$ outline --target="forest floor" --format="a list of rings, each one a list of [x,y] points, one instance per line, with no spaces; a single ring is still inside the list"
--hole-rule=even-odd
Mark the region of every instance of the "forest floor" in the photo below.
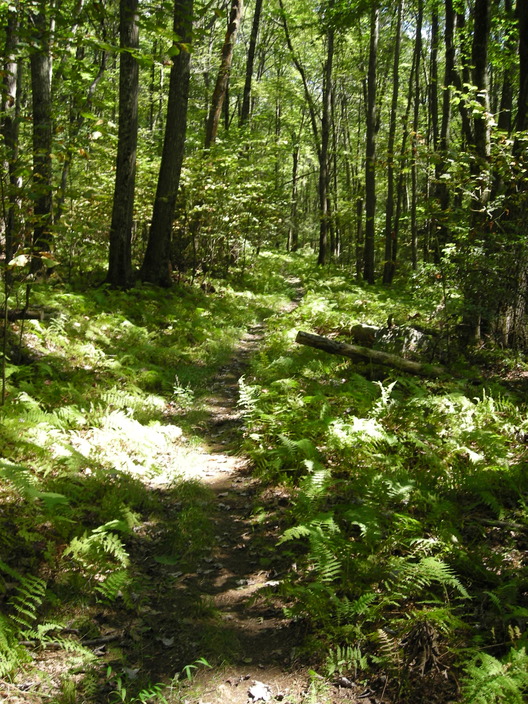
[[[321,281],[308,270],[293,270],[271,255],[263,261],[264,280],[248,275],[250,288],[220,287],[209,296],[201,287],[183,284],[169,297],[147,288],[128,293],[100,290],[67,293],[67,308],[47,323],[31,322],[18,332],[22,364],[11,365],[0,435],[8,461],[0,459],[0,591],[8,640],[0,643],[0,704],[250,704],[261,701],[288,704],[451,704],[482,685],[492,670],[498,672],[497,688],[525,686],[524,626],[526,610],[526,413],[517,386],[524,380],[525,366],[511,363],[498,382],[476,378],[419,382],[357,365],[292,344],[298,329],[343,336],[357,320],[382,323],[390,309],[403,321],[422,315],[405,289],[399,300],[383,291],[366,293],[339,276]],[[319,559],[305,533],[319,523],[322,510],[337,529],[324,537],[332,562]],[[492,633],[487,648],[513,660],[479,659],[483,634]],[[468,652],[469,665],[459,664],[461,652]],[[362,640],[362,650],[344,645]],[[60,287],[53,295],[62,303]]]
[[[148,653],[152,681],[166,678],[171,658],[197,662],[196,673],[180,688],[178,701],[188,704],[245,704],[262,701],[275,701],[284,703],[348,701],[369,704],[382,701],[362,686],[347,682],[345,687],[330,685],[316,675],[300,657],[298,648],[302,643],[302,626],[285,617],[280,604],[273,594],[282,573],[289,566],[283,565],[275,547],[285,522],[281,518],[288,504],[288,493],[277,487],[264,488],[252,475],[250,463],[238,450],[243,429],[243,419],[238,402],[238,381],[244,374],[251,356],[257,352],[266,326],[260,324],[250,329],[238,344],[231,359],[214,378],[208,395],[201,400],[209,415],[199,428],[204,441],[202,448],[195,448],[186,479],[200,481],[213,492],[214,548],[194,573],[182,576],[172,593],[163,593],[154,608],[155,619],[163,626]],[[205,612],[190,616],[178,624],[180,648],[174,649],[175,637],[170,635],[170,624],[181,620],[181,611],[186,608],[191,593],[205,605]],[[204,647],[216,662],[210,668],[198,665]],[[286,315],[297,306],[294,299],[282,312]]]

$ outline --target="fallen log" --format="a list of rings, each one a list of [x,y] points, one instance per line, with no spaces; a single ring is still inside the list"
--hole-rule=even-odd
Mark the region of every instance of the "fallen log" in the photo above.
[[[10,322],[14,322],[18,320],[38,320],[42,321],[50,317],[50,313],[41,309],[25,309],[16,309],[8,310],[7,317]]]
[[[437,377],[446,375],[447,371],[444,367],[411,361],[395,355],[356,345],[352,345],[314,334],[298,331],[296,338],[296,343],[319,349],[331,354],[335,354],[351,358],[391,367],[412,374],[428,377]]]

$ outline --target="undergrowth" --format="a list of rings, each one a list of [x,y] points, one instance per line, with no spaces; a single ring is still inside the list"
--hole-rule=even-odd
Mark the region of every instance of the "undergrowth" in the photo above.
[[[287,521],[277,546],[282,571],[268,591],[282,600],[287,615],[305,626],[304,655],[324,677],[376,682],[398,702],[417,701],[433,687],[448,701],[482,704],[524,701],[527,689],[526,443],[528,419],[525,403],[512,389],[458,365],[453,339],[460,302],[454,290],[437,301],[433,277],[425,270],[405,287],[386,290],[356,285],[340,271],[318,271],[304,255],[289,257],[266,253],[226,281],[207,281],[207,294],[196,283],[180,281],[171,292],[141,285],[128,292],[63,284],[53,278],[31,289],[31,305],[44,311],[43,319],[9,325],[5,366],[5,402],[1,410],[0,507],[0,680],[17,685],[29,671],[52,702],[174,700],[174,681],[198,655],[190,647],[184,616],[215,618],[208,601],[176,588],[210,551],[215,539],[210,492],[192,479],[194,447],[200,443],[212,379],[246,329],[267,317],[267,336],[240,385],[240,405],[245,425],[244,447],[263,482],[284,488],[288,497]],[[440,380],[417,379],[295,345],[298,329],[348,340],[354,324],[384,325],[389,318],[401,325],[417,325],[442,341],[438,351],[457,374]],[[179,641],[175,657],[163,664],[173,690],[144,675],[150,652],[144,646],[160,629],[160,613],[165,615],[160,647]],[[58,649],[63,655],[65,676],[58,692],[45,682],[45,657]],[[305,295],[292,315],[272,315],[302,286]],[[486,355],[488,365],[497,361],[497,351]]]
[[[309,654],[327,650],[326,675],[368,678],[383,672],[385,686],[399,702],[414,700],[426,680],[443,691],[445,699],[479,703],[523,701],[527,690],[525,664],[528,570],[526,563],[527,507],[526,433],[528,420],[526,405],[510,388],[461,369],[449,380],[420,379],[346,360],[293,343],[298,329],[350,340],[350,329],[360,322],[382,327],[389,316],[402,325],[417,324],[440,337],[458,316],[456,295],[441,304],[430,295],[426,273],[404,289],[387,291],[353,285],[347,277],[312,274],[304,280],[305,296],[285,327],[282,319],[270,323],[266,341],[241,385],[241,406],[247,423],[246,448],[264,481],[285,486],[292,496],[288,527],[283,533],[278,547],[295,562],[278,587],[289,616],[307,623],[312,634],[305,644]]]
[[[146,701],[161,693],[161,685],[152,685],[145,663],[144,643],[150,633],[160,633],[159,614],[168,609],[167,599],[174,599],[174,615],[162,625],[179,635],[166,666],[173,678],[195,657],[183,620],[194,613],[208,619],[210,610],[198,595],[175,592],[174,584],[193,571],[215,544],[211,492],[191,478],[208,403],[211,380],[230,357],[242,334],[290,299],[292,287],[279,272],[285,259],[266,253],[250,271],[234,272],[230,281],[180,281],[169,291],[141,284],[125,293],[102,286],[87,288],[84,282],[61,283],[56,274],[45,283],[33,283],[27,295],[31,310],[41,311],[40,319],[19,321],[7,327],[4,403],[1,408],[0,507],[0,699],[3,694],[2,683],[12,692],[29,677],[33,690],[51,701]],[[63,684],[55,694],[46,671],[47,653],[62,652]],[[15,309],[25,297],[25,284],[13,284],[8,305]],[[112,678],[105,675],[107,662],[113,666]],[[172,643],[170,633],[161,640]]]

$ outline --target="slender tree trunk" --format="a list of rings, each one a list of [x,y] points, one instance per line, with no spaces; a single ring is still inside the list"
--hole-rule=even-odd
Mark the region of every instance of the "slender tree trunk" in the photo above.
[[[508,62],[505,67],[503,72],[501,96],[498,119],[498,129],[510,134],[512,129],[513,97],[514,80],[513,61],[517,48],[513,31],[508,38],[507,42]],[[512,0],[505,0],[505,12],[508,19],[513,23],[514,15],[513,4]]]
[[[394,167],[395,145],[399,92],[399,69],[401,46],[401,28],[402,22],[403,0],[399,0],[397,12],[397,18],[395,32],[394,60],[392,74],[392,94],[390,118],[388,143],[387,172],[387,192],[385,226],[385,259],[383,273],[383,284],[392,284],[396,266],[395,253],[393,246],[394,235],[393,224],[394,202]]]
[[[180,50],[174,57],[171,71],[164,142],[152,219],[147,247],[141,273],[142,280],[162,286],[171,286],[171,258],[170,253],[172,229],[176,199],[179,186],[185,146],[190,75],[190,60],[189,45],[192,39],[193,0],[175,0],[174,9],[174,34],[183,40],[174,46]]]
[[[323,98],[321,128],[321,145],[319,163],[319,177],[318,188],[320,215],[318,265],[326,264],[331,211],[329,200],[329,151],[332,82],[332,72],[334,52],[334,27],[329,27],[327,34],[327,50],[323,83]]]
[[[372,7],[371,16],[369,58],[367,90],[366,139],[365,166],[365,209],[366,213],[365,232],[364,266],[363,277],[369,283],[375,283],[375,225],[376,203],[376,130],[377,126],[376,107],[376,98],[377,62],[379,27],[379,8],[375,2]]]
[[[491,0],[475,0],[475,14],[472,51],[473,83],[477,89],[476,101],[482,106],[479,114],[475,115],[474,126],[475,147],[476,153],[481,163],[481,169],[488,170],[490,154],[490,137],[489,114],[490,110],[489,97],[488,52],[488,44],[491,26]],[[481,202],[487,201],[489,193],[487,184],[481,194]]]
[[[226,94],[233,57],[234,47],[243,9],[243,0],[231,0],[231,7],[228,26],[222,50],[221,62],[213,94],[207,122],[204,146],[207,150],[215,142],[218,130],[218,127]]]
[[[251,33],[246,64],[246,72],[242,104],[239,122],[239,126],[246,124],[249,120],[251,108],[251,89],[255,58],[256,48],[263,0],[256,0]]]
[[[131,249],[135,185],[138,118],[139,72],[138,62],[133,53],[139,48],[138,11],[138,0],[120,0],[120,41],[119,112],[118,147],[116,166],[116,175],[110,236],[109,263],[107,282],[117,287],[126,287],[131,284],[132,276]]]
[[[314,145],[318,156],[319,163],[321,163],[321,148],[318,123],[318,117],[310,89],[307,75],[304,67],[295,53],[291,37],[284,7],[283,0],[279,0],[279,4],[281,11],[283,26],[288,48],[290,52],[291,58],[301,78],[306,102],[308,107],[314,141]]]
[[[412,159],[411,164],[411,254],[413,271],[418,268],[418,244],[417,211],[418,186],[417,182],[418,174],[418,139],[419,119],[420,97],[420,63],[422,47],[423,0],[419,0],[418,5],[418,16],[417,20],[415,41],[414,80],[414,96],[413,94],[414,106],[411,140]]]
[[[5,171],[8,176],[8,189],[7,198],[4,207],[5,247],[5,264],[9,263],[13,257],[17,247],[17,239],[19,200],[19,181],[18,170],[19,148],[20,95],[19,84],[20,63],[16,55],[19,25],[18,14],[17,10],[9,10],[7,19],[6,32],[4,73],[2,85],[2,109],[1,132],[4,141],[6,162]]]
[[[292,158],[292,164],[291,213],[291,219],[288,236],[288,251],[294,252],[298,250],[299,244],[298,217],[298,206],[297,202],[298,198],[298,169],[300,148],[298,143],[293,145]]]
[[[516,10],[519,32],[519,84],[516,123],[516,131],[521,132],[528,130],[528,4],[523,0],[517,0]],[[519,147],[517,143],[517,154],[519,151]]]
[[[51,91],[51,61],[49,47],[49,30],[45,10],[45,2],[41,0],[38,9],[31,17],[33,40],[30,56],[32,102],[33,120],[33,186],[34,196],[33,203],[34,223],[32,247],[33,255],[31,269],[35,272],[43,268],[41,253],[50,251],[52,234],[52,114]]]
[[[445,0],[445,28],[444,32],[445,58],[442,105],[442,111],[440,125],[440,131],[435,172],[436,187],[435,192],[439,207],[439,213],[434,222],[435,232],[434,252],[435,261],[439,262],[442,256],[442,252],[449,239],[449,232],[445,222],[445,216],[448,211],[450,200],[450,193],[446,179],[441,177],[447,172],[448,147],[450,139],[450,128],[452,117],[452,88],[455,84],[455,48],[454,39],[455,17],[451,0]]]

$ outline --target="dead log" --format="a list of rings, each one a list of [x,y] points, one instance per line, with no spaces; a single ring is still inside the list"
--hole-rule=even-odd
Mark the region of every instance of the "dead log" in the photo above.
[[[297,343],[325,351],[330,353],[383,365],[416,375],[428,377],[437,377],[446,375],[447,371],[443,367],[406,360],[396,355],[391,354],[356,345],[352,345],[310,333],[299,331],[296,338]]]
[[[10,322],[14,322],[18,320],[38,320],[42,321],[50,317],[50,313],[40,309],[25,309],[13,309],[8,311],[7,317]]]

